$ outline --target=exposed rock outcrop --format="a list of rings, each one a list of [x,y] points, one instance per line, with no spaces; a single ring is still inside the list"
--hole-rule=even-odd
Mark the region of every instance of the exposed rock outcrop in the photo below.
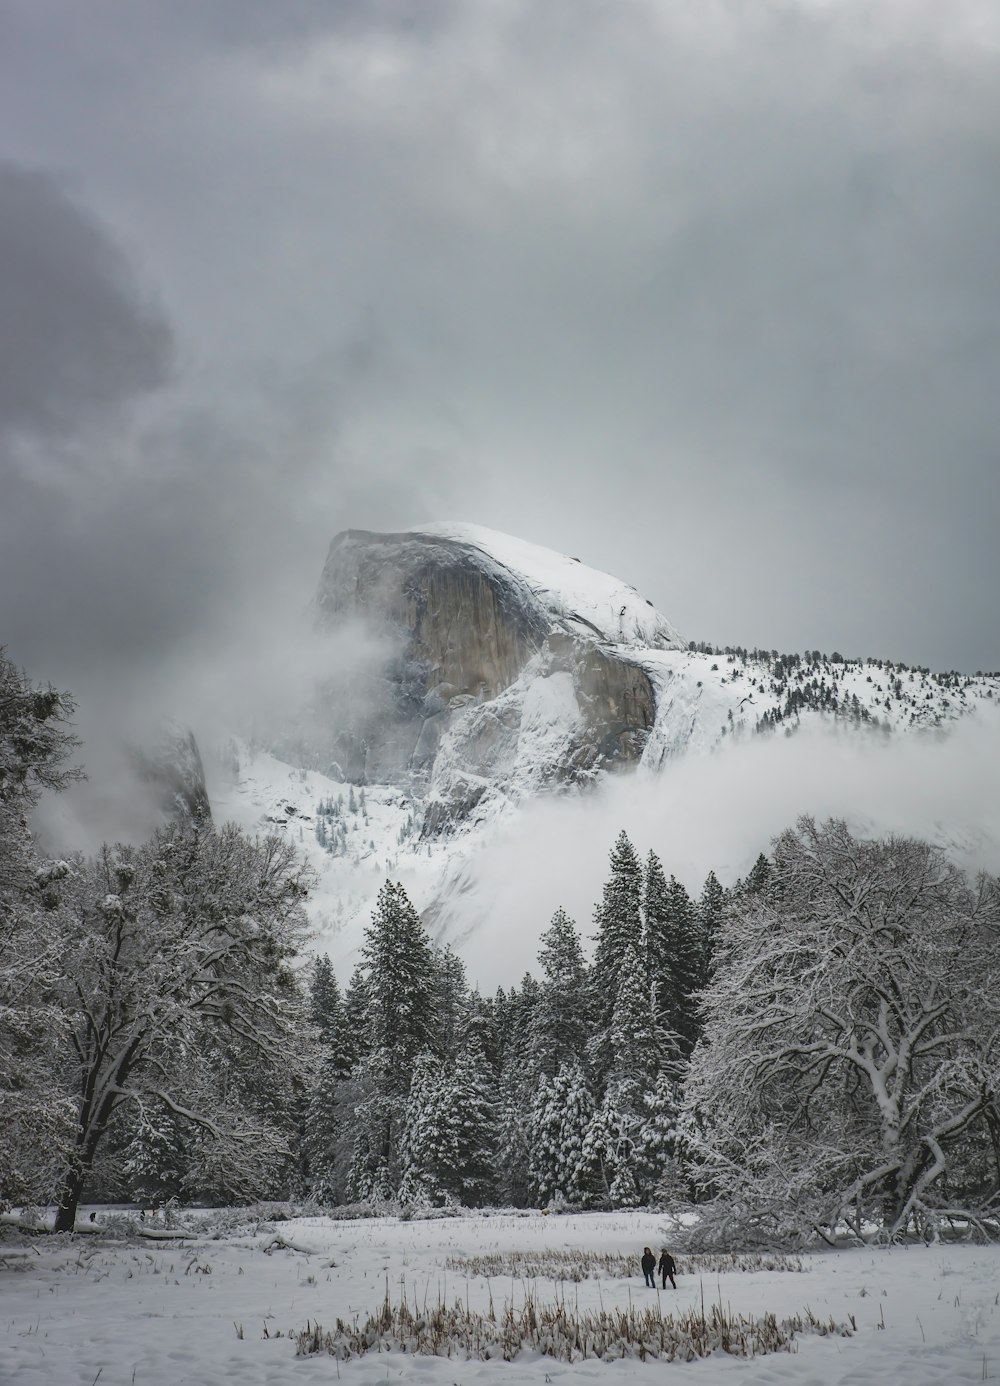
[[[427,801],[423,832],[432,834],[475,814],[484,798],[571,783],[610,767],[638,762],[657,711],[653,685],[624,636],[625,619],[641,622],[643,638],[665,648],[680,648],[682,640],[655,612],[635,614],[639,595],[624,587],[601,588],[616,581],[553,554],[580,584],[581,602],[574,604],[574,587],[543,586],[502,561],[479,541],[434,533],[380,534],[348,530],[332,542],[316,599],[323,624],[361,618],[394,637],[396,654],[376,677],[367,674],[363,695],[352,698],[349,714],[331,704],[327,765],[352,781],[404,784]],[[594,620],[595,602],[614,632],[623,627],[622,644],[610,639]]]

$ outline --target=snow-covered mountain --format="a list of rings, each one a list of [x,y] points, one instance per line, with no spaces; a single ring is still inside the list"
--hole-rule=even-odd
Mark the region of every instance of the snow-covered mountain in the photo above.
[[[920,729],[945,729],[979,707],[1000,705],[1000,678],[938,674],[877,660],[857,661],[813,651],[803,655],[690,646],[674,626],[632,587],[573,558],[473,525],[447,523],[397,535],[348,530],[333,540],[316,596],[320,631],[360,621],[390,641],[392,653],[380,665],[321,689],[262,745],[236,740],[210,782],[215,817],[292,833],[314,861],[319,880],[313,904],[323,943],[346,961],[358,943],[378,887],[388,874],[403,879],[438,933],[456,938],[476,925],[463,906],[470,857],[480,843],[537,796],[576,795],[619,773],[664,774],[678,757],[716,753],[749,738],[829,723],[890,737]]]

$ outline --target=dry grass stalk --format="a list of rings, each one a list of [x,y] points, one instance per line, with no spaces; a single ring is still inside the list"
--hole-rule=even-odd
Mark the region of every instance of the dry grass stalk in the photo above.
[[[489,1253],[474,1257],[451,1256],[445,1263],[447,1268],[472,1276],[530,1279],[542,1278],[579,1282],[589,1278],[626,1279],[640,1275],[637,1256],[579,1250],[544,1250],[536,1252],[519,1251]],[[800,1258],[777,1253],[732,1253],[728,1254],[687,1254],[675,1257],[680,1275],[712,1275],[735,1272],[749,1273],[766,1271],[803,1272],[806,1268]]]
[[[452,1307],[440,1302],[431,1309],[410,1306],[405,1296],[396,1304],[387,1296],[377,1313],[350,1325],[339,1317],[334,1328],[325,1332],[320,1324],[308,1324],[296,1337],[298,1355],[326,1352],[343,1361],[370,1352],[397,1351],[413,1354],[481,1360],[501,1358],[510,1362],[525,1350],[570,1363],[593,1359],[609,1361],[624,1357],[660,1361],[688,1361],[718,1353],[747,1357],[790,1349],[796,1334],[806,1332],[850,1337],[851,1326],[817,1318],[809,1311],[778,1321],[772,1313],[754,1319],[714,1305],[707,1311],[693,1309],[677,1316],[660,1314],[658,1309],[633,1307],[582,1311],[559,1301],[542,1304],[530,1295],[518,1309],[509,1301],[498,1315],[493,1308],[483,1315],[457,1300]]]

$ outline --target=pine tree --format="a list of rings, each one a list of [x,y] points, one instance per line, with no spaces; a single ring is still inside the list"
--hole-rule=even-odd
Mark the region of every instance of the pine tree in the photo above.
[[[530,1107],[522,1074],[506,1069],[501,1075],[499,1086],[498,1129],[497,1192],[499,1201],[505,1206],[526,1207],[531,1200],[532,1186],[529,1172],[530,1146],[529,1115]]]
[[[342,1024],[336,1046],[340,1055],[342,1071],[346,1074],[350,1072],[356,1064],[370,1053],[371,1043],[368,1021],[368,984],[363,967],[359,965],[353,973],[344,996],[342,1006]]]
[[[680,1037],[683,1052],[689,1055],[700,1033],[699,1011],[696,995],[702,984],[705,949],[698,914],[684,885],[671,876],[668,886],[671,942],[673,957],[673,970],[678,999],[678,1010],[673,1028]]]
[[[317,1028],[321,1042],[328,1048],[336,1045],[338,1032],[342,1023],[342,1001],[338,984],[330,959],[327,955],[320,955],[313,959],[309,984],[309,999],[310,1019]]]
[[[421,1055],[417,1062],[407,1104],[401,1147],[402,1176],[400,1200],[422,1204],[459,1203],[465,1206],[478,1206],[490,1199],[495,1187],[494,1159],[498,1132],[494,1077],[481,1051],[475,1047],[452,1060],[441,1060],[430,1054]]]
[[[660,1073],[653,1088],[645,1094],[638,1143],[641,1157],[636,1161],[641,1199],[644,1203],[661,1202],[686,1192],[680,1168],[680,1131],[683,1090],[679,1065],[671,1065]]]
[[[448,1185],[465,1206],[481,1206],[491,1201],[495,1195],[497,1177],[496,1150],[499,1127],[498,1097],[495,1073],[478,1045],[470,1044],[455,1063],[454,1080],[457,1163]]]
[[[401,1203],[419,1206],[438,1206],[445,1201],[445,1191],[440,1175],[453,1162],[448,1117],[453,1107],[453,1092],[447,1080],[444,1061],[427,1051],[417,1057],[407,1099],[400,1144],[401,1177],[399,1196]]]
[[[591,1118],[586,1133],[583,1152],[586,1165],[594,1170],[601,1192],[601,1201],[607,1206],[615,1208],[636,1206],[640,1202],[636,1181],[635,1166],[640,1153],[638,1147],[642,1119],[625,1093],[613,1082],[608,1088],[600,1106]]]
[[[640,1086],[652,1082],[659,1067],[659,1042],[651,1011],[648,977],[641,958],[635,947],[630,945],[624,956],[610,1029],[610,1077],[612,1082],[628,1082]]]
[[[596,946],[591,975],[591,986],[597,1029],[606,1031],[610,1026],[623,960],[630,945],[638,952],[642,947],[642,869],[633,847],[626,834],[622,830],[610,854],[610,875],[603,888],[602,902],[595,910]]]
[[[591,1001],[589,993],[587,969],[580,938],[574,923],[560,907],[554,914],[548,930],[541,936],[538,957],[544,974],[531,1022],[532,1049],[538,1069],[551,1077],[563,1064],[571,1062],[584,1053],[591,1029],[590,1020]]]
[[[528,1118],[529,1172],[534,1192],[542,1203],[563,1200],[572,1204],[586,1206],[591,1200],[593,1188],[592,1171],[585,1148],[586,1135],[593,1113],[593,1102],[580,1064],[574,1064],[561,1069],[552,1080],[541,1078]]]
[[[449,945],[434,955],[436,974],[436,1010],[440,1029],[437,1046],[444,1055],[455,1056],[462,1043],[470,1021],[471,1003],[464,964]]]
[[[760,853],[746,878],[737,884],[736,892],[743,897],[757,895],[765,898],[768,896],[773,876],[773,865],[764,853]]]
[[[676,971],[675,941],[673,931],[670,890],[659,858],[651,850],[647,859],[644,883],[644,908],[646,959],[652,995],[652,1008],[657,1028],[671,1032],[676,1028],[680,1007],[680,996]]]
[[[330,1203],[338,1201],[341,1195],[339,1175],[338,1145],[345,1128],[341,1109],[346,1081],[335,1050],[327,1050],[322,1059],[307,1102],[304,1120],[303,1149],[310,1192],[318,1200]]]
[[[372,1050],[383,1052],[395,1086],[405,1094],[415,1056],[424,1049],[437,1050],[439,1041],[438,1008],[438,971],[430,941],[402,886],[387,881],[381,890],[362,951],[368,971],[366,1017]]]
[[[498,1059],[500,1068],[506,1067],[509,1062],[513,1062],[521,1073],[530,1072],[532,1084],[536,1073],[532,1041],[535,1025],[534,1017],[540,1002],[540,985],[530,973],[524,973],[520,988],[512,988],[504,1000],[498,991],[497,1008]]]
[[[534,1029],[534,1017],[540,991],[539,985],[530,974],[525,974],[520,989],[512,987],[508,994],[499,989],[494,1003],[496,1040],[495,1061],[499,1075],[498,1196],[502,1202],[516,1206],[527,1206],[534,1193],[529,1173],[530,1143],[530,1113],[538,1076],[531,1047]]]
[[[164,1203],[172,1197],[180,1197],[184,1190],[184,1180],[188,1167],[185,1136],[175,1115],[161,1103],[141,1104],[131,1117],[132,1134],[122,1149],[120,1161],[124,1184],[133,1198],[143,1202]]]
[[[464,1039],[468,1046],[479,1045],[487,1061],[495,1072],[499,1070],[501,1061],[497,1007],[496,1001],[492,998],[483,996],[475,990],[469,994],[468,1013],[465,1026]]]
[[[353,1063],[353,1057],[345,1043],[344,1004],[331,962],[327,954],[314,958],[309,983],[309,1012],[311,1021],[318,1033],[318,1054],[316,1070],[305,1097],[300,1114],[302,1173],[306,1186],[315,1198],[332,1203],[338,1197],[337,1162],[338,1139],[342,1132],[342,1115],[338,1109],[343,1083]]]
[[[726,895],[714,872],[710,871],[705,881],[698,905],[700,930],[704,943],[704,958],[702,970],[702,986],[707,984],[713,970],[713,961],[724,914]]]
[[[405,1120],[405,1100],[394,1091],[384,1061],[384,1055],[376,1051],[361,1064],[352,1078],[355,1099],[351,1116],[352,1149],[348,1179],[348,1195],[355,1200],[378,1204],[391,1198],[399,1185],[399,1135]]]
[[[387,881],[380,891],[362,951],[366,972],[362,981],[353,978],[345,1003],[345,1021],[357,1023],[350,1011],[363,1009],[364,1041],[367,1054],[355,1062],[354,1073],[360,1091],[350,1121],[353,1149],[349,1183],[355,1197],[371,1201],[389,1197],[398,1185],[401,1169],[399,1144],[405,1118],[406,1103],[417,1057],[426,1051],[439,1055],[439,971],[430,941],[401,885]]]

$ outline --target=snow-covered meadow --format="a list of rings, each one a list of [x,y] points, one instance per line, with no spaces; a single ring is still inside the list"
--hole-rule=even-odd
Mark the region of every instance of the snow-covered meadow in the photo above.
[[[0,1381],[26,1386],[209,1386],[220,1383],[425,1383],[429,1386],[658,1381],[765,1383],[906,1386],[1000,1379],[1000,1248],[964,1244],[833,1251],[802,1257],[803,1271],[730,1272],[703,1276],[680,1273],[677,1292],[646,1289],[637,1262],[644,1245],[662,1246],[665,1220],[653,1213],[621,1213],[571,1216],[501,1214],[426,1221],[299,1219],[274,1225],[244,1224],[221,1236],[169,1242],[111,1241],[97,1235],[0,1243]],[[539,1304],[563,1296],[580,1310],[651,1305],[670,1315],[718,1302],[736,1314],[791,1316],[810,1310],[818,1318],[857,1325],[850,1337],[801,1335],[791,1351],[751,1359],[716,1356],[691,1362],[561,1362],[526,1351],[511,1363],[376,1352],[340,1363],[332,1355],[296,1356],[293,1336],[308,1323],[363,1320],[384,1301],[387,1285],[393,1300],[405,1293],[410,1303],[458,1300],[475,1310],[532,1295]],[[629,1279],[583,1279],[580,1283],[473,1276],[447,1262],[492,1253],[569,1251],[620,1252],[635,1258],[635,1274]]]

